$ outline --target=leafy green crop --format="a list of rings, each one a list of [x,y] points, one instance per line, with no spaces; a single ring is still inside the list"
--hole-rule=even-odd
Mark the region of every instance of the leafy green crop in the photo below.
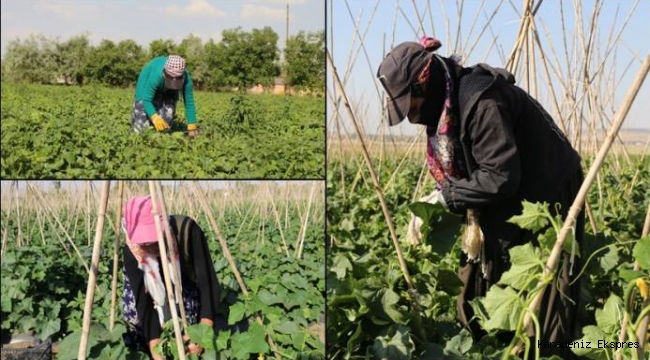
[[[133,90],[113,89],[92,86],[74,87],[10,84],[2,84],[2,177],[42,179],[113,178],[259,178],[274,179],[297,178],[322,178],[324,174],[324,99],[315,97],[283,97],[271,95],[238,95],[218,93],[196,93],[198,125],[202,134],[191,142],[183,133],[186,128],[182,100],[177,104],[177,120],[170,135],[156,133],[153,128],[141,134],[131,132],[130,119],[133,102]]]
[[[277,226],[272,220],[256,216],[246,219],[246,214],[233,210],[225,211],[220,221],[220,226],[250,294],[244,296],[212,232],[206,217],[200,215],[197,220],[208,236],[209,246],[218,280],[222,287],[219,315],[221,323],[232,325],[230,330],[224,330],[212,335],[199,325],[191,326],[188,333],[194,341],[201,343],[208,352],[202,358],[209,359],[210,354],[218,353],[220,359],[247,359],[262,356],[272,358],[273,352],[266,339],[271,338],[279,354],[288,359],[322,359],[325,353],[323,339],[309,329],[316,324],[322,324],[325,311],[324,296],[325,283],[323,263],[324,251],[322,211],[315,213],[307,229],[301,258],[295,257],[294,239],[298,238],[301,222],[297,205],[288,205],[289,220],[283,230],[291,257],[286,256]],[[39,221],[33,213],[22,221],[22,238],[30,240],[30,245],[16,247],[16,221],[8,221],[8,247],[2,261],[2,335],[33,330],[42,337],[61,341],[59,360],[76,359],[81,330],[87,278],[86,271],[69,247],[56,242],[59,229],[44,223],[45,244],[40,243],[39,230],[31,226]],[[123,344],[122,337],[125,327],[121,320],[122,273],[119,271],[117,318],[116,328],[109,332],[110,288],[112,265],[113,238],[112,232],[105,228],[102,253],[94,302],[88,350],[88,359],[144,359],[143,354],[131,353]],[[90,258],[92,248],[87,245],[86,231],[83,223],[67,229],[86,260]],[[60,219],[63,224],[77,223],[77,219],[69,219],[64,211]],[[254,320],[257,313],[262,319],[261,325]],[[2,212],[3,221],[9,219],[10,214]],[[176,344],[168,335],[168,344]]]
[[[457,320],[456,299],[461,285],[457,275],[460,250],[458,218],[443,211],[439,206],[411,202],[422,165],[419,159],[407,158],[400,171],[391,177],[398,161],[389,157],[375,165],[382,184],[391,178],[391,184],[384,192],[399,238],[404,237],[411,212],[425,219],[422,229],[424,242],[421,246],[401,246],[416,292],[409,291],[399,266],[377,196],[366,169],[359,169],[352,161],[344,164],[331,160],[328,173],[328,230],[327,245],[330,250],[327,260],[327,337],[328,359],[414,359],[421,358],[444,359],[490,359],[507,357],[514,336],[503,337],[508,332],[522,335],[521,321],[540,281],[550,282],[541,273],[563,222],[550,214],[547,204],[524,203],[524,212],[510,220],[519,226],[535,231],[546,228],[537,238],[537,244],[530,243],[510,249],[511,267],[484,297],[474,301],[477,317],[488,334],[475,341]],[[585,340],[617,341],[624,313],[628,313],[628,341],[635,341],[634,331],[639,325],[639,319],[650,310],[643,306],[650,280],[648,267],[648,239],[638,240],[650,196],[650,162],[646,158],[616,170],[610,162],[601,170],[600,183],[589,191],[589,203],[598,233],[594,235],[588,222],[583,247],[575,250],[581,259],[582,294],[580,315]],[[614,358],[615,349],[575,349],[576,353],[594,359]],[[535,345],[531,343],[526,351],[533,358],[537,357]],[[634,358],[633,349],[623,351],[624,358]],[[574,240],[570,237],[565,243],[565,250],[570,251]],[[633,269],[635,260],[641,267],[640,272]],[[427,183],[421,193],[425,193],[433,184]]]

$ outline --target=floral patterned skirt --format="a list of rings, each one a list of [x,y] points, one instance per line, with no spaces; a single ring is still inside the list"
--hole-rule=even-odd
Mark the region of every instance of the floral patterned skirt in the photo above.
[[[123,315],[127,326],[127,330],[123,337],[126,346],[134,350],[143,351],[148,351],[148,348],[141,324],[139,324],[135,297],[128,278],[124,272]],[[188,324],[197,324],[199,320],[200,303],[199,290],[194,284],[183,284],[183,289],[182,293],[186,316]]]

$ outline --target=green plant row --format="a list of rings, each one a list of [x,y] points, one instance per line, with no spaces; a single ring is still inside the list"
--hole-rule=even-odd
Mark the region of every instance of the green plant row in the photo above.
[[[191,141],[182,133],[186,129],[182,100],[177,107],[177,121],[171,134],[156,133],[153,129],[137,135],[131,129],[130,120],[133,103],[133,89],[112,89],[92,86],[76,87],[12,84],[2,85],[2,178],[54,179],[103,178],[259,178],[274,179],[297,178],[322,178],[324,174],[324,102],[323,98],[264,95],[249,95],[199,92],[195,94],[201,136]]]
[[[399,162],[390,158],[374,164],[383,185],[391,182],[385,189],[386,200],[399,238],[403,238],[412,212],[423,218],[423,246],[410,246],[401,241],[406,264],[416,291],[410,291],[404,279],[375,190],[366,168],[360,169],[350,161],[346,165],[330,160],[327,187],[328,194],[327,323],[328,358],[335,359],[483,359],[508,358],[511,347],[523,336],[522,319],[540,281],[551,281],[541,275],[562,221],[550,215],[547,204],[524,203],[524,213],[510,220],[521,227],[534,231],[550,226],[539,236],[537,245],[528,244],[510,249],[512,267],[484,297],[476,300],[474,305],[479,321],[488,334],[476,341],[457,319],[456,300],[462,284],[456,274],[459,264],[461,219],[434,205],[413,202],[413,193],[423,165],[418,159],[407,159],[398,173],[392,175]],[[586,226],[587,235],[582,249],[578,249],[581,260],[582,298],[579,316],[585,326],[578,341],[592,341],[592,349],[574,349],[575,354],[592,359],[613,359],[616,348],[597,347],[598,342],[616,342],[626,313],[628,342],[638,341],[634,332],[640,325],[640,318],[650,310],[642,305],[648,297],[647,287],[650,282],[650,238],[639,239],[650,197],[650,160],[634,158],[632,163],[619,169],[610,161],[601,169],[599,183],[590,190],[588,198],[597,232],[593,233],[589,221]],[[529,342],[521,355],[540,359],[536,345]],[[623,348],[623,358],[636,359],[636,348]],[[426,193],[434,185],[428,181],[420,194]],[[635,261],[641,266],[639,272],[633,269]]]
[[[301,259],[295,256],[295,241],[298,237],[301,223],[297,208],[289,209],[290,222],[284,231],[290,256],[286,255],[279,232],[272,218],[243,219],[246,215],[227,210],[220,220],[220,226],[250,294],[244,296],[205,217],[200,215],[197,220],[206,233],[217,277],[222,287],[219,320],[231,328],[212,335],[200,326],[192,326],[189,333],[194,341],[203,344],[206,350],[205,359],[216,353],[220,359],[245,359],[272,356],[274,351],[268,346],[267,337],[273,340],[277,351],[289,359],[319,359],[324,357],[324,344],[318,333],[311,330],[316,325],[322,325],[324,313],[324,266],[323,215],[316,213],[307,230]],[[58,241],[59,229],[43,227],[46,243],[42,245],[39,230],[29,231],[29,224],[36,222],[34,213],[24,218],[22,237],[32,236],[29,245],[16,247],[16,221],[11,221],[11,215],[3,212],[2,219],[8,226],[8,247],[2,262],[2,336],[34,330],[42,339],[61,340],[58,359],[76,359],[80,335],[87,280],[87,273],[70,246],[65,247]],[[110,294],[112,264],[113,234],[107,227],[105,231],[92,317],[88,353],[89,359],[134,359],[145,358],[143,354],[132,353],[123,345],[122,336],[126,326],[121,320],[121,301],[118,300],[116,327],[109,332]],[[92,249],[86,242],[85,225],[68,230],[85,260],[89,261]],[[119,271],[118,299],[122,298],[122,271]],[[166,331],[166,344],[176,343],[170,337],[172,332]],[[168,348],[169,358],[173,358],[173,348]],[[65,224],[67,220],[64,212],[60,221]],[[266,221],[263,231],[259,231],[262,221]],[[255,319],[259,315],[261,325]]]

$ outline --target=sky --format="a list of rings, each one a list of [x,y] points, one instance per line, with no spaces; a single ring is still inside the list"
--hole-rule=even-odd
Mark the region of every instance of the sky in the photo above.
[[[299,30],[312,31],[323,30],[325,21],[325,13],[324,0],[250,0],[246,1],[224,0],[114,0],[110,1],[84,0],[1,0],[1,42],[3,56],[8,42],[13,39],[24,38],[32,33],[41,33],[50,38],[65,40],[73,36],[88,32],[91,40],[95,45],[104,38],[116,41],[131,39],[146,47],[154,39],[173,39],[178,43],[190,33],[200,37],[205,41],[211,38],[219,42],[223,30],[241,26],[245,31],[266,26],[272,27],[279,36],[279,47],[284,48],[286,21],[286,7],[289,3],[289,33],[294,36]]]
[[[482,62],[501,68],[513,48],[520,23],[522,0],[492,0],[488,1],[400,0],[396,1],[362,0],[342,0],[327,3],[327,45],[338,73],[342,80],[347,76],[345,91],[367,133],[376,134],[389,128],[382,121],[382,101],[384,94],[375,78],[375,74],[384,56],[391,47],[405,41],[417,41],[424,33],[436,36],[444,45],[438,52],[445,57],[455,52],[463,54],[463,64],[467,66]],[[617,109],[628,90],[644,58],[649,54],[650,14],[650,1],[639,0],[635,11],[631,11],[637,1],[629,0],[603,0],[594,45],[604,54],[609,33],[617,34],[628,14],[632,13],[627,25],[621,33],[618,51],[609,53],[606,72],[618,81],[612,109]],[[544,0],[535,17],[540,39],[548,58],[554,57],[553,51],[564,65],[564,37],[560,20],[560,3],[563,4],[569,48],[569,58],[578,58],[572,54],[571,43],[579,38],[574,19],[579,13],[574,1]],[[648,76],[636,99],[622,128],[650,128],[650,76]],[[393,135],[414,135],[422,128],[405,122],[390,129]],[[595,0],[581,1],[584,24],[591,18]],[[340,94],[329,74],[328,79],[329,102],[334,94]],[[332,130],[330,119],[336,108],[328,103],[328,127]],[[355,132],[349,120],[344,120],[344,126],[349,134]],[[540,103],[550,107],[550,99],[540,95]],[[347,112],[341,105],[337,112],[347,119]],[[457,3],[462,5],[462,16],[458,15]],[[481,34],[484,26],[494,14],[493,19]],[[538,68],[537,72],[543,82],[542,69]],[[418,18],[424,18],[421,28]],[[361,47],[359,38],[364,39]],[[458,33],[459,17],[461,27]],[[520,87],[523,79],[518,79]]]

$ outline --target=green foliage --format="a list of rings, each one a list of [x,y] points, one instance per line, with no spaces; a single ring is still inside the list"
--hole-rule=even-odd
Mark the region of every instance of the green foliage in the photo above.
[[[323,359],[324,344],[319,335],[311,330],[315,325],[324,326],[325,300],[323,296],[325,289],[324,268],[323,211],[314,211],[306,231],[302,257],[297,259],[293,241],[288,241],[287,256],[276,224],[271,217],[253,216],[233,209],[222,213],[219,225],[250,294],[244,296],[218,242],[213,237],[207,217],[201,215],[196,220],[206,232],[209,248],[218,280],[222,288],[216,332],[202,324],[190,325],[188,333],[193,342],[201,344],[206,351],[202,359],[213,359],[218,355],[221,360],[257,358],[260,354],[272,359],[273,353],[266,339],[271,338],[284,358]],[[57,243],[60,229],[54,224],[45,224],[42,230],[45,244],[41,244],[37,215],[33,213],[24,216],[21,228],[23,246],[17,247],[18,228],[15,221],[7,221],[13,214],[2,212],[2,220],[8,227],[7,248],[2,260],[2,281],[1,316],[3,337],[12,333],[25,332],[33,328],[38,336],[61,341],[59,359],[77,359],[88,274],[69,245]],[[112,332],[108,330],[112,262],[108,261],[113,250],[113,234],[105,229],[102,241],[102,260],[99,267],[88,347],[88,359],[145,359],[144,354],[132,353],[123,344],[124,323],[119,320]],[[80,223],[67,229],[85,260],[90,259],[92,249],[88,244],[84,217],[71,211],[60,214],[62,224]],[[289,217],[282,230],[287,240],[298,238],[302,222],[300,215],[306,204],[287,204],[286,213]],[[117,320],[122,318],[123,280],[119,270],[118,287]],[[173,332],[169,326],[163,336],[169,355],[175,354]],[[243,209],[257,204],[241,203]],[[228,323],[232,326],[223,329],[219,326]],[[260,314],[261,324],[253,319]],[[109,212],[107,216],[114,219],[115,213]],[[120,255],[119,268],[123,264]]]
[[[306,89],[322,93],[324,92],[325,70],[325,52],[324,31],[309,33],[301,31],[296,35],[288,38],[285,50],[285,58],[286,62],[285,69],[288,84],[300,89]]]
[[[185,137],[184,108],[182,101],[177,104],[177,119],[171,135],[157,133],[152,129],[138,135],[131,130],[130,119],[133,103],[133,91],[89,86],[82,88],[8,84],[2,85],[2,176],[12,178],[57,178],[61,179],[82,178],[207,178],[321,178],[324,173],[324,99],[309,97],[281,97],[270,95],[234,95],[196,92],[195,97],[201,135],[192,141]]]
[[[411,211],[424,220],[421,230],[426,240],[422,246],[413,247],[400,243],[416,292],[410,292],[404,281],[374,187],[365,168],[359,168],[350,160],[346,165],[330,159],[328,175],[328,243],[327,330],[328,354],[333,359],[391,358],[471,359],[518,358],[508,355],[511,343],[506,331],[522,334],[521,321],[540,281],[551,282],[542,272],[562,225],[561,218],[552,214],[548,204],[523,202],[523,212],[509,221],[533,232],[536,241],[509,249],[511,266],[485,296],[474,301],[474,310],[487,335],[474,340],[456,318],[456,299],[461,281],[456,276],[460,250],[457,227],[451,225],[447,235],[430,236],[433,232],[444,229],[453,219],[442,219],[442,209],[431,204],[411,203],[422,166],[421,158],[396,159],[388,157],[374,165],[384,186],[387,204],[399,239],[405,235]],[[629,166],[615,169],[608,161],[601,172],[601,186],[592,188],[587,196],[599,234],[587,234],[581,248],[575,247],[582,288],[578,317],[583,325],[583,339],[617,341],[624,312],[629,313],[628,340],[633,342],[643,308],[642,288],[650,283],[647,260],[650,240],[639,238],[650,195],[650,160],[634,161]],[[614,358],[615,348],[574,350],[581,355],[594,359]],[[562,250],[568,252],[574,251],[574,237],[570,234]],[[634,358],[635,354],[629,349],[623,352],[623,358]],[[418,193],[426,193],[432,185],[426,182]],[[535,348],[531,340],[530,355],[535,358]],[[442,246],[442,251],[433,248],[449,241],[451,245]],[[641,271],[633,270],[635,260],[641,267]],[[400,170],[393,174],[399,163]],[[390,186],[385,185],[390,177]]]
[[[56,44],[56,62],[57,70],[62,78],[63,82],[67,85],[73,84],[78,85],[82,85],[84,82],[84,68],[86,59],[91,49],[90,41],[87,34],[77,36],[73,37],[66,41]]]
[[[71,326],[68,321],[61,321],[74,315],[69,305],[74,303],[76,297],[81,291],[85,291],[84,277],[76,271],[79,265],[76,260],[65,255],[59,246],[54,244],[38,247],[21,248],[5,254],[2,263],[2,329],[2,333],[6,335],[11,332],[26,333],[33,329],[43,340],[50,338],[55,340]],[[48,254],[48,260],[44,261],[41,258],[42,254]]]
[[[147,60],[146,55],[141,46],[136,43],[132,40],[125,40],[121,41],[117,44],[109,40],[104,39],[97,47],[91,49],[85,61],[85,73],[91,83],[97,83],[112,86],[130,86],[134,85],[141,70]]]
[[[195,88],[202,90],[217,90],[224,87],[235,87],[244,88],[260,84],[265,86],[272,85],[280,74],[278,41],[279,36],[269,27],[245,31],[240,28],[227,29],[222,32],[222,40],[218,43],[211,39],[205,43],[196,35],[190,34],[177,44],[171,39],[156,39],[144,47],[129,39],[116,43],[106,38],[97,46],[91,45],[87,34],[76,35],[64,41],[48,38],[41,34],[32,34],[23,40],[17,39],[8,43],[2,66],[3,81],[22,82],[45,84],[62,83],[67,85],[98,84],[123,87],[133,86],[142,67],[147,61],[157,56],[182,55],[186,60]],[[286,73],[289,83],[300,89],[308,89],[320,95],[324,94],[324,32],[314,33],[301,32],[288,40],[285,56],[287,63]]]
[[[273,84],[274,78],[280,74],[279,68],[276,62],[279,58],[279,52],[277,46],[278,36],[269,26],[262,29],[254,29],[250,32],[246,32],[239,28],[222,31],[222,40],[216,47],[215,61],[218,67],[213,71],[217,78],[217,82],[225,86],[248,87],[258,84],[267,85]]]
[[[49,83],[55,80],[56,56],[56,47],[54,42],[41,34],[32,34],[24,40],[16,39],[8,42],[3,62],[4,70],[2,80],[36,83]]]

